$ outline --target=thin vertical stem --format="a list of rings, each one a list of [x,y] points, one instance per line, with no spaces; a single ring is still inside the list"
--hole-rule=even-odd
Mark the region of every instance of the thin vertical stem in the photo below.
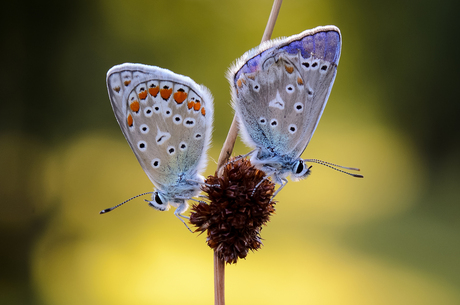
[[[214,251],[214,277],[215,305],[225,305],[225,263]],[[220,154],[217,164],[218,174],[222,166],[227,163],[232,153],[238,132],[238,125],[236,117],[235,115]],[[271,37],[276,21],[282,2],[282,0],[274,0],[272,8],[261,42],[268,41]]]
[[[218,256],[216,252],[214,252],[214,278],[215,300],[215,304],[218,305],[224,305],[225,303],[225,262],[221,259]]]
[[[271,39],[271,36],[278,16],[282,2],[282,0],[274,0],[274,1],[270,15],[263,35],[261,42],[267,41]]]
[[[232,122],[225,141],[221,150],[217,164],[218,173],[219,173],[222,166],[227,163],[232,153],[234,146],[238,133],[238,125],[236,115],[235,115]]]

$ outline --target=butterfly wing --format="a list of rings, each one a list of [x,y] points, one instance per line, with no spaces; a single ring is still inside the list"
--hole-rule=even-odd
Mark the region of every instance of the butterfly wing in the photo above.
[[[176,184],[179,178],[183,176],[190,178],[196,177],[206,167],[207,153],[211,140],[213,113],[213,97],[207,88],[197,84],[189,78],[158,67],[127,63],[112,67],[107,74],[107,84],[110,100],[117,120],[124,135],[142,167],[155,186],[160,189]]]
[[[262,147],[276,153],[296,158],[300,156],[308,144],[315,130],[328,99],[336,74],[341,48],[341,37],[339,29],[333,26],[315,28],[287,38],[269,41],[243,55],[228,72],[228,78],[231,84],[233,99],[232,103],[237,115],[243,140],[250,146]]]

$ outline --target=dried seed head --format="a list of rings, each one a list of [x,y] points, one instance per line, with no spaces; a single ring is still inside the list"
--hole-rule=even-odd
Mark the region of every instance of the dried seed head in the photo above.
[[[258,250],[262,244],[260,234],[263,225],[267,223],[271,215],[275,210],[275,204],[271,199],[275,187],[274,183],[267,179],[264,172],[256,169],[248,160],[242,158],[230,162],[224,166],[222,177],[209,176],[203,189],[210,203],[200,203],[192,207],[190,222],[197,227],[196,231],[201,232],[207,231],[207,244],[214,249],[219,257],[228,263],[236,263],[239,258],[245,258],[250,250]],[[262,179],[264,179],[255,191],[253,190]]]

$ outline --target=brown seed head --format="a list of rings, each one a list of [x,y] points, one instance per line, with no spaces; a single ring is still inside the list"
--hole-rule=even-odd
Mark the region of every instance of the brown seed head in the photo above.
[[[241,158],[230,162],[224,166],[222,177],[209,176],[203,189],[210,203],[200,203],[192,207],[190,222],[197,227],[196,232],[202,232],[207,231],[207,244],[216,251],[219,257],[228,263],[236,263],[239,258],[245,258],[250,250],[258,250],[262,244],[260,234],[263,225],[267,223],[275,210],[275,203],[271,200],[275,186],[269,179],[265,179],[257,188],[253,194],[254,189],[259,182],[266,177],[264,172],[256,169],[248,160]]]

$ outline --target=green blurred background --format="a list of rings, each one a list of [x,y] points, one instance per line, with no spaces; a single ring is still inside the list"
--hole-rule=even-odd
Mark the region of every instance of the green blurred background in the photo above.
[[[105,74],[111,66],[125,62],[137,62],[163,67],[190,77],[210,88],[215,98],[215,132],[210,156],[216,161],[232,119],[229,86],[224,76],[229,65],[246,51],[259,44],[271,7],[271,1],[122,1],[118,0],[28,1],[5,2],[2,9],[1,77],[3,108],[0,123],[0,225],[1,243],[0,266],[0,304],[213,304],[213,253],[205,244],[205,236],[191,235],[171,212],[153,211],[141,198],[103,217],[97,212],[153,188],[121,134],[106,93]],[[278,196],[277,212],[262,233],[264,248],[225,270],[227,304],[460,304],[460,217],[459,72],[458,1],[361,0],[285,1],[272,37],[289,36],[319,25],[335,24],[342,30],[343,48],[337,78],[323,118],[304,156],[361,168],[365,179],[354,179],[315,164],[308,180],[289,184]],[[243,154],[249,150],[238,141],[234,153]],[[207,175],[215,170],[215,162],[210,160]]]

